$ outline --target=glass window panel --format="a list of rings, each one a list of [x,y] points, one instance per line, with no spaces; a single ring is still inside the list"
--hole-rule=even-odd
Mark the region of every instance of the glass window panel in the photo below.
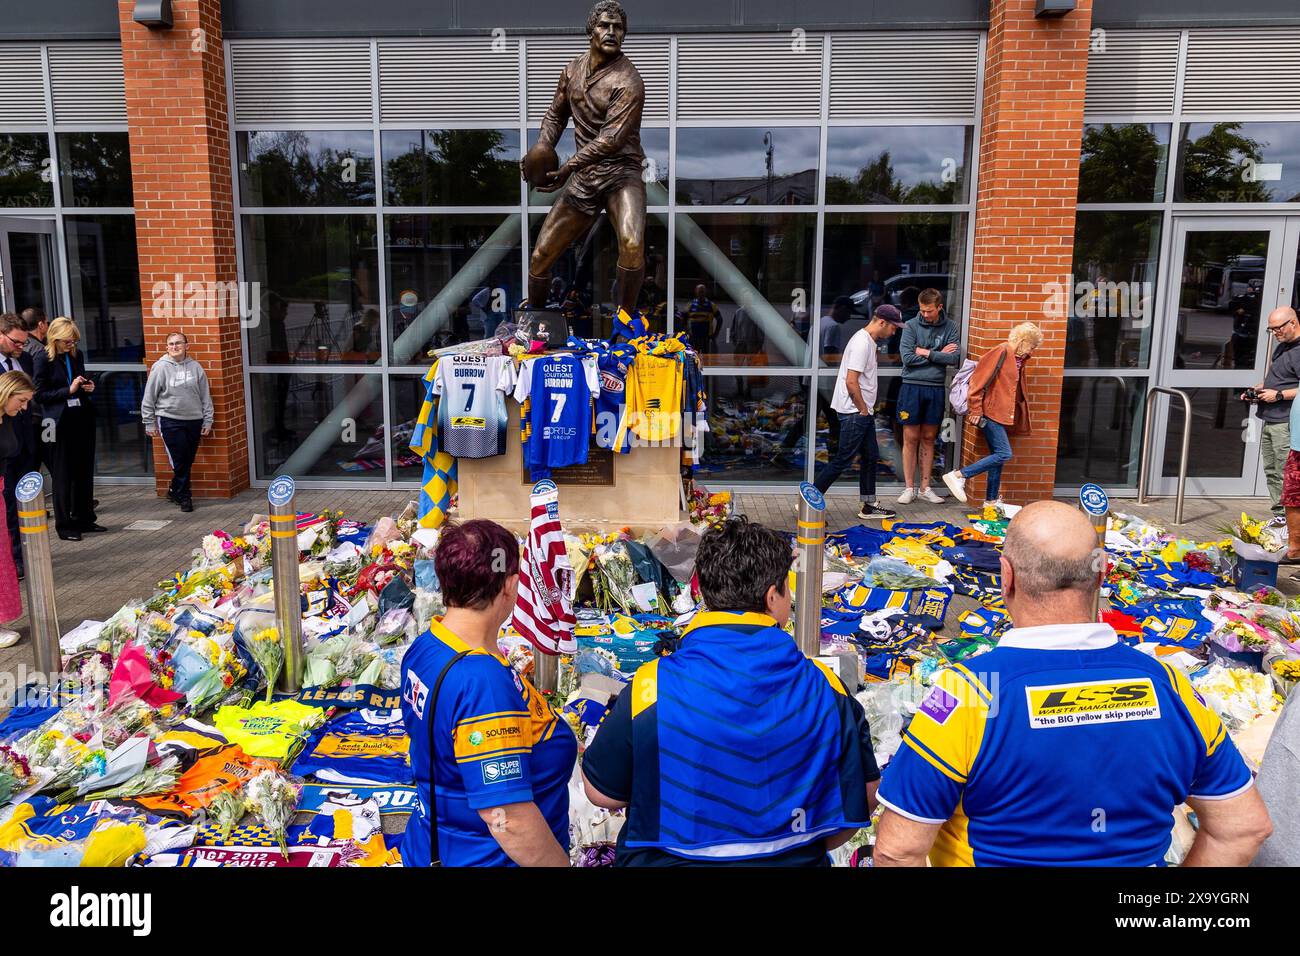
[[[0,208],[53,207],[53,183],[48,180],[49,140],[45,133],[0,133]]]
[[[399,206],[470,205],[518,205],[520,196],[519,133],[517,129],[425,129],[381,132],[381,146],[383,155],[386,204]]]
[[[962,213],[826,213],[819,350],[824,363],[837,366],[844,347],[853,334],[866,325],[875,306],[887,302],[899,308],[906,320],[919,313],[918,296],[926,288],[936,288],[942,295],[947,316],[959,322],[963,311],[961,298],[964,279],[967,215]],[[882,347],[879,361],[882,366],[897,365],[901,332]]]
[[[902,425],[896,418],[897,399],[901,386],[901,377],[895,373],[879,377],[878,399],[875,417],[876,433],[879,456],[877,464],[877,483],[903,484],[901,451],[902,443]],[[822,374],[818,379],[816,448],[817,468],[826,464],[839,445],[840,417],[830,406],[836,377]],[[941,491],[940,475],[951,469],[952,445],[936,439],[931,485]],[[859,459],[841,474],[833,488],[857,490],[861,463]]]
[[[1193,406],[1188,475],[1193,478],[1240,477],[1246,450],[1257,453],[1257,445],[1247,445],[1243,438],[1248,409],[1239,399],[1242,388],[1184,387]],[[1183,426],[1183,409],[1181,400],[1169,400],[1168,420],[1161,476],[1177,478]]]
[[[547,306],[565,312],[573,333],[582,337],[608,338],[612,332],[613,315],[615,310],[613,296],[617,273],[617,242],[607,217],[601,217],[593,240],[584,248],[570,246],[552,267],[552,284]],[[654,332],[667,332],[667,256],[668,244],[666,216],[653,214],[648,217],[643,241],[646,265],[639,306]],[[535,242],[546,215],[535,213],[530,216],[530,242]]]
[[[1126,202],[1160,202],[1164,200],[1170,130],[1170,124],[1086,124],[1083,133],[1078,198],[1083,203]]]
[[[373,136],[369,130],[352,131],[273,131],[241,132],[237,134],[241,202],[246,207],[275,206],[340,206],[373,205],[375,201]]]
[[[389,365],[427,365],[425,353],[430,349],[491,336],[500,322],[508,319],[521,300],[520,279],[522,268],[519,221],[517,214],[385,215],[389,310],[388,325],[392,339]]]
[[[791,486],[804,478],[805,414],[809,384],[808,377],[768,376],[705,375],[708,398],[710,432],[706,432],[703,459],[697,468],[697,480],[706,485],[716,482],[734,482],[779,483]]]
[[[1217,122],[1184,124],[1179,148],[1175,200],[1189,202],[1300,202],[1300,122]]]
[[[1069,314],[1065,360],[1066,367],[1127,368],[1148,366],[1162,223],[1162,213],[1081,211],[1077,213],[1073,265],[1073,285],[1068,296]]]
[[[389,377],[390,399],[390,408],[394,425],[389,440],[390,455],[393,463],[392,474],[393,482],[421,482],[423,473],[423,462],[409,447],[416,420],[424,401],[425,385],[422,376],[408,375],[393,375]]]
[[[670,155],[669,146],[669,130],[665,127],[643,127],[640,132],[641,146],[646,159],[643,169],[643,179],[647,184],[647,205],[652,206],[665,206],[669,205],[668,188]],[[556,146],[557,157],[562,165],[576,153],[575,137],[572,128],[565,128]],[[553,206],[560,192],[543,193],[530,188],[528,200],[530,206]],[[538,142],[539,130],[531,128],[528,132],[528,143],[530,148]]]
[[[383,428],[382,376],[375,374],[297,373],[257,373],[250,375],[256,456],[255,465],[256,478],[269,479],[284,470],[300,477],[365,482],[384,482],[388,447]]]
[[[64,217],[73,318],[78,324],[89,360],[104,362],[129,362],[142,360],[144,355],[141,297],[134,216],[128,215],[77,215]]]
[[[106,370],[98,371],[91,369],[88,374],[95,382],[96,428],[95,471],[98,476],[153,476],[152,442],[145,433],[140,417],[140,406],[147,374],[143,371]]]
[[[1096,482],[1107,488],[1135,488],[1137,483],[1147,378],[1103,376],[1067,377],[1063,380],[1055,484],[1067,486]]]
[[[776,213],[708,213],[678,214],[674,297],[675,329],[688,331],[706,366],[735,365],[807,366],[808,308],[812,285],[816,217],[808,213]],[[738,321],[737,309],[745,309]]]
[[[828,127],[826,200],[828,204],[947,204],[968,202],[967,176],[973,139],[973,128],[968,126],[860,127]]]
[[[378,263],[374,215],[249,215],[243,217],[245,272],[260,302],[260,316],[248,331],[250,362],[256,365],[377,363],[381,355]]]
[[[711,128],[679,127],[677,131],[677,202],[684,205],[790,205],[813,204],[817,202],[819,131],[815,128]]]
[[[77,132],[58,134],[62,198],[65,207],[131,207],[133,203],[131,162],[128,132]]]
[[[1251,369],[1255,367],[1269,236],[1266,230],[1186,233],[1182,274],[1180,281],[1174,363],[1175,369]]]

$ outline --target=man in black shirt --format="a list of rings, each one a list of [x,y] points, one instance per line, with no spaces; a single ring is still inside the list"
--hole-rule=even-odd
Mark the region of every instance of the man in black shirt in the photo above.
[[[1281,503],[1284,468],[1290,449],[1289,416],[1300,382],[1300,322],[1294,309],[1284,306],[1270,313],[1267,320],[1267,332],[1278,339],[1263,383],[1254,387],[1259,397],[1258,416],[1262,421],[1260,451],[1272,504],[1272,524],[1279,527],[1285,526],[1285,511]]]

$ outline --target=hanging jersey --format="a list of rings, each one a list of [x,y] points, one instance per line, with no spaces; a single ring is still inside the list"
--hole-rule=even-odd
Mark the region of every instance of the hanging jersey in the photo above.
[[[513,389],[515,382],[514,362],[510,356],[486,356],[471,354],[452,354],[440,359],[434,384],[434,394],[441,397],[438,406],[438,435],[441,449],[456,458],[485,458],[504,453],[507,418],[504,396]]]
[[[521,422],[524,460],[533,480],[549,477],[550,468],[586,463],[593,424],[592,405],[600,390],[597,361],[594,356],[552,355],[525,361],[519,370],[513,396],[521,403]]]
[[[535,803],[561,848],[569,848],[569,782],[577,757],[577,742],[569,726],[526,679],[519,677],[501,656],[476,649],[448,669],[433,714],[429,710],[429,696],[445,666],[467,645],[435,619],[404,655],[402,688],[404,721],[416,743],[410,754],[420,800],[409,820],[400,852],[404,866],[427,866],[430,859],[430,819],[436,807],[438,849],[445,866],[513,866],[477,811],[514,803]],[[436,794],[431,792],[430,757],[437,783]]]
[[[636,359],[627,377],[627,419],[630,430],[638,437],[648,442],[662,442],[676,438],[679,433],[683,383],[682,362],[675,358],[663,358],[642,353]]]
[[[998,678],[990,683],[960,663],[940,672],[904,735],[904,743],[889,768],[879,794],[880,802],[911,820],[942,825],[930,855],[934,865],[1161,865],[1170,843],[1174,809],[1187,798],[1227,799],[1252,786],[1250,773],[1221,722],[1181,672],[1119,642],[1106,624],[1012,630],[995,649],[979,658],[978,673]]]
[[[408,783],[412,781],[408,757],[409,741],[400,710],[360,709],[343,713],[318,729],[293,765],[293,772],[300,776],[311,776],[321,781],[352,783]]]
[[[576,650],[575,632],[576,618],[571,606],[574,572],[568,557],[558,513],[558,489],[552,481],[539,482],[531,497],[531,522],[519,578],[518,595],[512,619],[514,629],[536,647],[549,654],[573,654]]]
[[[622,343],[597,354],[600,383],[600,392],[596,404],[596,443],[598,447],[611,449],[620,455],[631,451],[631,441],[626,425],[626,379],[636,357],[636,348]]]

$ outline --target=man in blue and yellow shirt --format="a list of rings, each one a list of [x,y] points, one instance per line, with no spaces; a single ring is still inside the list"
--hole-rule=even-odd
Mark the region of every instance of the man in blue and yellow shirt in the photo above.
[[[873,859],[880,865],[954,865],[1161,865],[1169,848],[1174,809],[1185,801],[1196,811],[1201,829],[1183,865],[1247,865],[1271,830],[1268,816],[1247,768],[1223,726],[1180,671],[1121,643],[1110,625],[1096,623],[1099,588],[1106,569],[1092,525],[1082,513],[1062,503],[1046,501],[1028,505],[1009,524],[1001,561],[1003,599],[1015,625],[992,651],[978,658],[978,673],[958,663],[941,673],[922,701],[881,786],[882,815]]]
[[[793,601],[787,585],[792,553],[785,535],[735,517],[703,536],[696,561],[701,593],[708,610],[696,615],[676,652],[643,665],[615,703],[583,757],[586,794],[597,806],[629,809],[616,849],[616,866],[666,866],[696,864],[812,866],[827,864],[827,850],[843,843],[869,820],[878,775],[864,711],[832,670],[803,656],[784,629]]]

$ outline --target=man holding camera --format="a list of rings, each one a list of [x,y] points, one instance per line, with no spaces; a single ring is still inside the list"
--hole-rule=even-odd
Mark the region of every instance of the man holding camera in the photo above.
[[[1292,404],[1300,390],[1300,322],[1294,309],[1283,306],[1271,312],[1267,319],[1267,333],[1275,337],[1277,342],[1263,383],[1242,394],[1242,401],[1258,401],[1258,416],[1262,421],[1260,448],[1269,493],[1272,500],[1273,526],[1283,527],[1286,523],[1285,512],[1281,500],[1285,464],[1290,451],[1290,437],[1289,420]]]

